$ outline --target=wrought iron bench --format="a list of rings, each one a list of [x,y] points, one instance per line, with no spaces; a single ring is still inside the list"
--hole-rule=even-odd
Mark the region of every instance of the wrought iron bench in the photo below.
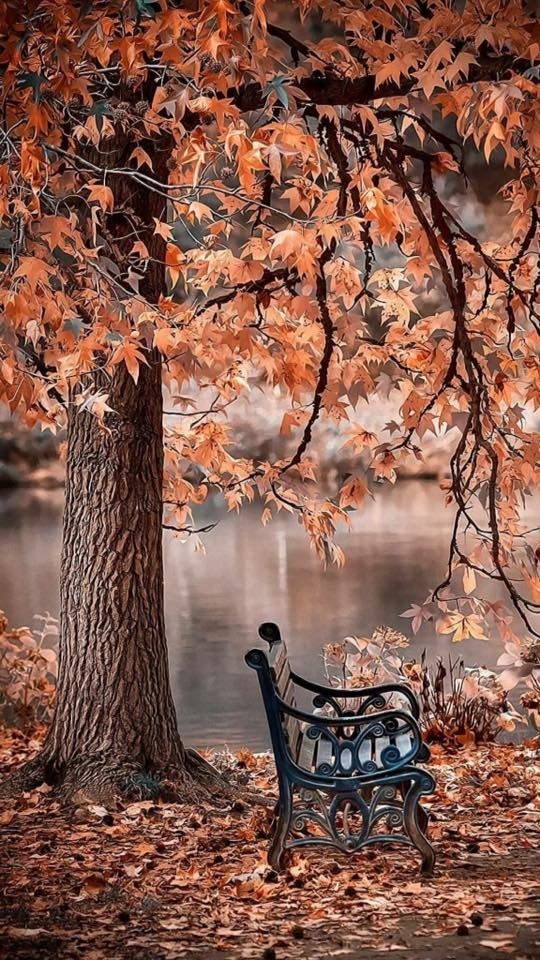
[[[429,760],[429,750],[422,741],[418,724],[419,706],[413,691],[404,684],[390,683],[363,689],[329,688],[306,680],[291,670],[287,650],[276,624],[263,623],[258,633],[269,645],[269,652],[254,648],[247,653],[245,662],[257,672],[271,736],[279,784],[279,795],[273,836],[268,856],[269,864],[278,871],[282,868],[286,852],[304,844],[331,845],[349,854],[376,842],[395,842],[415,846],[422,854],[422,874],[431,875],[435,863],[435,851],[427,838],[428,816],[420,801],[421,796],[434,792],[435,781],[431,774],[416,765],[417,760]],[[297,707],[296,687],[313,694],[314,713]],[[353,703],[354,713],[343,706],[343,702]]]

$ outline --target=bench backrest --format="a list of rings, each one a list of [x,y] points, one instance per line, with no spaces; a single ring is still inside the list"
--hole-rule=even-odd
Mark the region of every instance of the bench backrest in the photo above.
[[[279,697],[291,706],[296,706],[294,683],[292,678],[289,657],[286,645],[276,624],[267,622],[260,625],[259,630],[260,637],[270,644],[270,649],[267,657],[275,689]],[[298,754],[302,734],[300,721],[294,717],[287,715],[282,715],[282,726],[287,739],[292,756],[296,758]]]

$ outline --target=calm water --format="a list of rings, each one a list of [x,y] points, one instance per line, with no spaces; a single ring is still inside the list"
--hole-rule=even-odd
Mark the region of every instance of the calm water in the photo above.
[[[321,675],[321,645],[349,634],[365,635],[381,622],[406,631],[410,622],[399,617],[412,601],[422,602],[430,588],[442,578],[445,568],[452,515],[443,505],[441,492],[434,482],[408,481],[382,491],[355,520],[352,532],[340,538],[348,559],[344,570],[324,570],[307,545],[305,536],[295,519],[285,515],[264,528],[260,525],[260,510],[250,508],[238,516],[226,514],[205,540],[207,553],[203,556],[165,531],[166,609],[172,684],[185,739],[199,745],[244,743],[261,748],[267,741],[255,674],[244,665],[243,654],[256,640],[256,629],[261,620],[277,620],[286,635],[296,668],[315,676]],[[58,613],[58,578],[61,526],[62,494],[37,494],[24,491],[0,497],[0,600],[13,624],[29,623],[34,613]],[[467,661],[493,666],[501,649],[481,641],[468,641],[451,651],[462,654]],[[449,651],[448,639],[426,631],[416,643],[417,648],[427,646],[433,655]]]

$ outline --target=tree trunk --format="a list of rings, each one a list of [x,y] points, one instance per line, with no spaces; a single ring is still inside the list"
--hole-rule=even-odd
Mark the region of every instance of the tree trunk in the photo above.
[[[235,792],[196,752],[184,748],[178,733],[175,710],[170,689],[164,617],[162,543],[162,500],[163,456],[161,368],[158,358],[151,353],[149,366],[142,364],[137,385],[121,363],[108,387],[109,403],[116,413],[108,415],[106,431],[92,414],[70,405],[68,424],[68,448],[61,570],[61,617],[59,672],[55,714],[41,754],[22,774],[18,785],[29,786],[44,781],[60,786],[65,794],[104,798],[117,793],[135,797],[156,796],[164,792],[189,801],[212,796],[230,796]]]
[[[161,362],[154,350],[140,366],[136,384],[123,363],[115,367],[111,383],[102,382],[100,372],[94,375],[95,383],[108,391],[113,414],[106,414],[106,431],[94,416],[70,404],[68,415],[66,498],[64,512],[60,599],[60,653],[56,711],[44,749],[48,777],[74,788],[113,781],[117,789],[135,782],[177,775],[185,766],[185,753],[177,731],[176,716],[170,688],[164,617],[162,537],[163,434]],[[134,238],[123,240],[123,234],[130,231],[122,211],[132,209],[151,258],[138,291],[152,306],[165,291],[164,243],[153,231],[153,218],[163,216],[163,199],[125,177],[110,177],[114,198],[114,215],[106,222],[120,261],[129,254]],[[169,152],[157,141],[153,148],[157,176],[167,176],[166,164]],[[133,147],[124,136],[117,137],[117,163],[122,164]]]
[[[86,795],[103,796],[115,791],[139,796],[159,793],[159,782],[173,780],[185,799],[233,791],[199,755],[182,747],[170,688],[164,618],[162,539],[163,435],[161,361],[149,343],[136,385],[122,361],[108,380],[100,370],[92,375],[93,385],[107,391],[112,412],[105,415],[105,429],[93,415],[70,402],[68,416],[66,499],[64,512],[61,572],[60,653],[55,715],[41,755],[21,775],[18,781],[35,784],[43,780],[60,785],[68,795],[83,789]],[[151,257],[138,291],[152,309],[165,290],[164,241],[154,233],[154,218],[164,219],[163,199],[127,177],[109,177],[116,204],[106,223],[120,265],[133,246],[132,222],[121,211],[129,207],[139,225],[139,234]],[[157,142],[150,144],[156,175],[166,179],[168,151]],[[109,164],[124,164],[133,146],[124,137],[117,142],[117,157],[109,147]]]
[[[49,765],[49,776],[67,778],[78,787],[93,779],[103,780],[111,774],[117,782],[147,773],[169,778],[184,767],[184,753],[178,734],[169,682],[163,601],[162,525],[162,483],[163,461],[161,371],[158,361],[149,366],[141,365],[139,381],[136,385],[122,363],[116,370],[108,401],[116,413],[108,418],[108,434],[93,415],[71,406],[69,415],[66,495],[61,570],[61,633],[57,707],[45,750]]]

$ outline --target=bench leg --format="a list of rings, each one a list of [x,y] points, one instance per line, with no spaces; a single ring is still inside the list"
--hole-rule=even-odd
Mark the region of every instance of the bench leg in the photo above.
[[[419,798],[423,793],[421,782],[412,781],[405,797],[404,804],[404,826],[409,837],[422,855],[422,864],[421,871],[423,876],[432,876],[435,864],[435,852],[424,831],[427,827],[427,813],[420,805]]]
[[[417,807],[417,815],[419,826],[423,834],[428,835],[429,823],[429,814],[419,801]]]
[[[418,800],[417,809],[417,817],[419,826],[422,832],[427,836],[429,827],[429,814],[420,802]],[[401,783],[400,790],[402,798],[404,801],[408,790],[413,786],[414,782],[409,781],[402,784]]]
[[[283,856],[285,852],[285,845],[291,822],[292,816],[292,788],[290,784],[284,782],[280,784],[280,798],[278,806],[278,811],[274,828],[274,832],[268,854],[268,861],[271,867],[278,873],[283,867]]]

